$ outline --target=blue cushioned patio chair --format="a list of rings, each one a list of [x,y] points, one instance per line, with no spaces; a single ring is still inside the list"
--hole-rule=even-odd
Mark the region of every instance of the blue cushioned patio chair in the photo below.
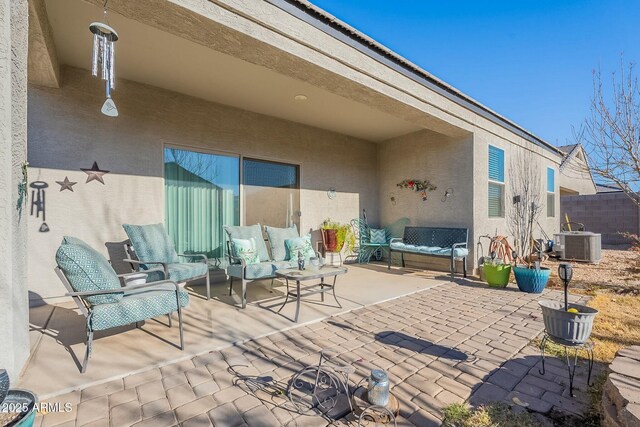
[[[168,315],[169,327],[172,327],[172,314],[177,311],[178,315],[180,340],[179,349],[184,350],[182,308],[188,306],[189,294],[175,282],[169,280],[121,287],[120,277],[127,275],[117,275],[106,258],[98,252],[79,239],[71,237],[65,237],[56,254],[56,273],[68,291],[66,295],[73,299],[86,320],[86,350],[81,369],[82,374],[86,371],[88,360],[91,354],[94,331],[104,330],[127,325],[134,324],[138,327],[140,322],[156,317]]]
[[[405,226],[409,223],[409,218],[402,218],[387,226],[379,230],[384,230],[384,242],[373,242],[371,238],[371,231],[372,229],[364,219],[356,218],[351,221],[351,225],[355,234],[358,238],[358,246],[356,249],[358,259],[358,263],[368,263],[373,255],[382,252],[383,256],[385,252],[390,257],[390,250],[389,243],[392,238],[401,237]]]
[[[130,242],[125,245],[127,257],[125,261],[130,263],[134,271],[139,271],[149,274],[147,281],[149,282],[168,279],[179,283],[188,282],[204,278],[206,282],[206,299],[210,300],[210,275],[207,255],[198,253],[186,254],[177,254],[173,242],[162,224],[139,225],[123,224],[124,229],[128,236]],[[179,258],[199,258],[200,262],[184,262]]]

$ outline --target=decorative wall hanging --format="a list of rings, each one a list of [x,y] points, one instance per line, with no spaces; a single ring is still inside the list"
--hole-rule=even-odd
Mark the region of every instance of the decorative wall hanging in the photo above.
[[[441,197],[441,202],[446,202],[450,196],[451,197],[453,194],[453,188],[450,187],[445,190],[445,192],[442,198]]]
[[[115,87],[115,43],[118,39],[118,35],[116,31],[106,23],[102,22],[92,22],[89,27],[93,37],[92,65],[91,68],[93,76],[97,78],[100,70],[101,79],[106,81],[106,99],[101,109],[102,114],[112,117],[118,117],[118,111],[114,102],[111,97],[111,92]],[[108,0],[103,4],[104,21],[106,22],[107,9],[106,7]]]
[[[28,162],[23,162],[21,166],[22,174],[22,181],[18,185],[18,198],[17,203],[18,217],[21,218],[22,210],[25,205],[27,201],[27,196],[28,192],[27,188],[28,182]]]
[[[74,191],[73,189],[73,185],[77,184],[77,182],[72,182],[67,178],[69,177],[65,177],[64,181],[56,181],[56,183],[60,185],[60,192],[65,191],[63,190],[68,190],[72,192]]]
[[[406,179],[401,182],[397,184],[397,187],[414,191],[419,192],[421,196],[423,201],[427,201],[427,192],[436,191],[437,187],[431,184],[429,180],[422,181],[413,179]]]
[[[40,218],[40,214],[42,214],[42,220],[46,222],[46,200],[45,189],[48,188],[48,183],[41,181],[35,181],[30,184],[31,189],[32,187],[31,198],[31,209],[30,213],[33,217],[35,211],[36,218]]]
[[[88,176],[86,182],[88,183],[94,180],[98,181],[104,185],[103,176],[111,171],[106,170],[102,170],[98,167],[97,162],[94,161],[93,166],[89,169],[81,168],[81,170],[85,172]]]
[[[31,189],[32,187],[31,201],[31,209],[30,213],[33,217],[35,211],[36,218],[40,218],[40,214],[42,214],[42,223],[39,229],[40,232],[48,232],[49,228],[46,222],[46,198],[45,189],[48,188],[48,183],[41,181],[35,181],[30,184]]]

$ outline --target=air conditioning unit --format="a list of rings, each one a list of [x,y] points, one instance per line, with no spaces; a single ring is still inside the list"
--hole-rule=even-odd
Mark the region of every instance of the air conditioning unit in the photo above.
[[[599,263],[601,259],[601,234],[580,231],[574,232],[563,232],[558,234],[554,234],[554,252],[560,259],[565,260],[579,261],[591,263]]]

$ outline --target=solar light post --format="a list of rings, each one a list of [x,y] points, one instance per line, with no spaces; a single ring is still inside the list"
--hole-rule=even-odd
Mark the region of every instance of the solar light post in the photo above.
[[[558,268],[558,274],[560,278],[564,284],[564,289],[565,311],[569,310],[568,309],[568,285],[572,278],[572,265],[569,263],[561,263]]]

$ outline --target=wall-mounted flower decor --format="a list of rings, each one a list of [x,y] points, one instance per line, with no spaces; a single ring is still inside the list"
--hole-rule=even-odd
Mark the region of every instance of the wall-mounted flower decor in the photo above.
[[[419,192],[421,196],[423,201],[427,201],[427,192],[435,191],[437,188],[435,185],[431,184],[429,180],[422,181],[413,179],[406,179],[397,184],[397,187],[414,191]]]

